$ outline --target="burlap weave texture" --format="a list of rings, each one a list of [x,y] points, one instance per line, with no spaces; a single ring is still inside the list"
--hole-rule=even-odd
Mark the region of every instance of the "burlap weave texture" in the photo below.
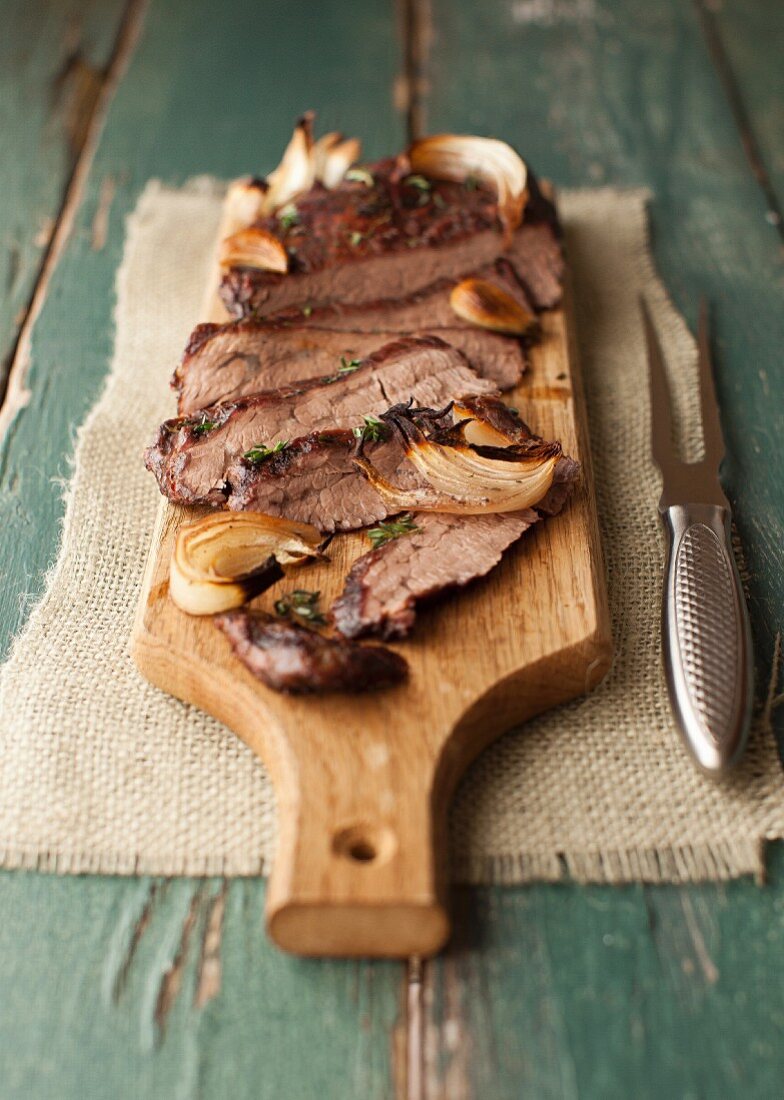
[[[220,209],[220,188],[205,180],[178,191],[151,182],[129,222],[125,256],[118,278],[115,351],[106,389],[79,433],[59,555],[42,598],[14,646],[0,676],[0,864],[70,872],[243,875],[266,871],[274,845],[275,817],[273,793],[263,767],[239,740],[210,718],[142,682],[129,658],[129,636],[158,499],[153,480],[131,456],[139,455],[153,428],[173,407],[167,380],[200,310]],[[460,788],[452,816],[453,876],[466,882],[513,882],[564,877],[602,881],[711,879],[761,871],[763,840],[784,834],[784,787],[772,736],[758,723],[745,762],[730,784],[718,785],[697,774],[680,747],[669,714],[660,666],[659,609],[662,545],[656,510],[660,484],[649,457],[645,355],[637,299],[643,290],[652,305],[671,367],[684,449],[691,457],[699,452],[699,423],[693,341],[652,270],[647,244],[645,193],[605,190],[563,193],[560,200],[572,271],[616,647],[613,672],[595,693],[509,734],[482,755]]]

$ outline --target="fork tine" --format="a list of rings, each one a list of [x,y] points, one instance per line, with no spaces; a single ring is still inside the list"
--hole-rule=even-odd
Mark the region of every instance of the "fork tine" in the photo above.
[[[705,296],[700,298],[699,311],[698,336],[698,352],[701,412],[705,455],[705,462],[717,469],[725,451],[712,368],[709,329],[709,308]]]
[[[645,298],[641,294],[640,303],[645,328],[649,370],[649,386],[651,410],[651,448],[653,457],[662,472],[671,467],[676,460],[673,452],[672,437],[672,417],[669,390],[664,359],[662,351]]]

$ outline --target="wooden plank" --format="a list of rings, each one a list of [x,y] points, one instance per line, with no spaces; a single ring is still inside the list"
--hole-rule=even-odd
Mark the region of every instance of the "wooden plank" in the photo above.
[[[435,42],[430,69],[429,128],[455,128],[496,133],[520,144],[536,170],[562,185],[604,184],[650,185],[655,193],[650,209],[655,260],[678,306],[693,320],[700,291],[713,301],[718,390],[728,451],[724,475],[749,560],[753,611],[764,677],[769,666],[775,622],[781,623],[784,598],[781,581],[784,492],[778,441],[784,428],[784,407],[770,398],[784,386],[784,368],[779,351],[783,336],[781,256],[776,230],[765,220],[766,202],[749,169],[738,133],[691,6],[672,2],[653,5],[638,13],[627,0],[600,0],[594,5],[540,5],[521,0],[512,4],[434,6]]]
[[[296,12],[282,0],[271,0],[262,8],[248,1],[234,5],[220,36],[204,25],[206,6],[181,2],[151,6],[144,39],[131,74],[114,103],[84,194],[78,197],[76,220],[68,247],[51,280],[46,306],[33,335],[27,384],[33,397],[0,443],[0,507],[5,583],[0,591],[0,654],[26,617],[26,610],[41,588],[42,575],[55,554],[62,503],[51,479],[65,476],[74,431],[93,402],[106,372],[111,351],[111,319],[115,271],[121,257],[124,221],[146,180],[154,175],[175,183],[206,172],[227,178],[273,166],[290,133],[293,119],[312,104],[318,105],[320,125],[366,136],[365,153],[375,157],[403,143],[402,119],[391,109],[397,60],[392,13],[382,0],[364,6],[361,19],[341,7]],[[264,23],[264,64],[259,63],[259,37],[247,31]],[[101,239],[101,248],[93,248],[96,221]]]
[[[778,442],[784,431],[782,340],[784,336],[784,287],[779,236],[766,217],[767,201],[749,167],[738,130],[693,7],[673,1],[641,7],[626,0],[598,0],[590,4],[528,3],[451,4],[436,0],[433,11],[427,128],[496,133],[518,144],[535,168],[561,185],[612,184],[652,186],[652,235],[656,262],[678,305],[693,320],[700,292],[713,300],[719,389],[728,448],[724,476],[746,552],[761,696],[767,690],[775,634],[784,620],[783,552],[784,462]],[[767,1095],[775,1092],[784,1064],[775,1029],[781,1026],[781,998],[766,976],[780,966],[784,947],[775,930],[784,900],[784,858],[777,848],[767,891],[744,882],[725,887],[657,888],[540,887],[469,895],[459,928],[477,931],[426,968],[421,1007],[425,1015],[422,1068],[431,1095],[559,1096]],[[750,63],[764,33],[763,15],[746,40]],[[759,110],[775,111],[775,96],[767,97],[760,77]],[[771,163],[782,148],[771,132]]]
[[[113,49],[125,6],[124,0],[65,0],[59,4],[50,0],[12,0],[3,8],[3,34],[0,38],[0,102],[2,106],[3,155],[0,161],[0,190],[5,198],[0,208],[0,391],[56,222]]]
[[[460,890],[454,904],[461,936],[442,962],[425,964],[423,992],[427,1021],[424,1049],[426,1096],[491,1097],[495,1100],[586,1098],[600,1100],[659,1100],[663,1097],[774,1097],[780,1090],[782,1067],[780,1036],[784,1020],[784,987],[777,978],[784,953],[783,898],[781,889],[761,891],[749,881],[689,888],[539,886],[535,888]],[[780,883],[784,872],[781,847],[776,849],[775,878]]]
[[[195,972],[212,886],[191,908],[196,882],[174,882],[145,919],[145,884],[109,879],[64,880],[45,876],[1,874],[4,987],[15,991],[0,1013],[0,1062],[4,1083],[13,1068],[11,1095],[81,1097],[157,1095],[390,1097],[394,1091],[400,966],[302,963],[284,959],[265,942],[261,921],[264,891],[262,882],[233,883],[226,901],[222,990],[197,1012],[192,1006]],[[99,392],[111,355],[115,272],[122,254],[123,224],[147,179],[155,175],[173,183],[207,171],[226,178],[274,165],[297,113],[318,106],[322,124],[364,134],[371,157],[403,144],[403,125],[392,106],[397,57],[393,12],[384,0],[372,0],[358,8],[292,5],[284,0],[243,1],[221,10],[220,33],[207,0],[151,3],[133,61],[113,100],[84,190],[75,197],[72,229],[51,279],[31,341],[30,402],[15,419],[0,450],[0,536],[4,574],[0,605],[3,650],[25,617],[30,602],[41,589],[43,572],[56,553],[62,504],[54,479],[66,474],[75,430]],[[117,1005],[100,983],[114,983],[117,960],[142,927]],[[179,955],[186,961],[181,971],[161,989],[161,976]],[[190,928],[187,949],[181,950],[184,922]],[[159,1041],[156,1014],[166,1025]]]
[[[390,1061],[399,1015],[397,964],[294,961],[268,945],[262,931],[263,888],[258,881],[234,880],[227,886],[219,881],[83,878],[0,873],[0,986],[4,991],[0,1022],[0,1091],[7,1100],[201,1097],[258,1100],[318,1096],[328,1100],[391,1100]]]
[[[719,5],[700,0],[705,35],[729,98],[732,102],[747,158],[767,199],[766,218],[784,240],[784,149],[782,107],[784,100],[784,66],[780,63],[784,50],[784,8],[774,0],[766,0],[750,5],[738,0],[725,0]]]

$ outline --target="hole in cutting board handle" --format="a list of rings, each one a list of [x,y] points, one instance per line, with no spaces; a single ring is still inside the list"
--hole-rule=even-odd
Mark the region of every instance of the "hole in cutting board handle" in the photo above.
[[[339,830],[334,836],[332,847],[336,855],[362,865],[378,864],[386,862],[393,854],[397,846],[396,837],[392,830],[384,826],[374,826],[367,824],[356,824]]]

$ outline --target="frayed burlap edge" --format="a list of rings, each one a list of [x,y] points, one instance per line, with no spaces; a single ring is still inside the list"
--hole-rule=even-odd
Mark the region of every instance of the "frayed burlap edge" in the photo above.
[[[100,708],[90,711],[87,698],[71,701],[81,723],[75,726],[70,757],[36,708],[35,691],[26,691],[26,672],[38,654],[25,649],[42,608],[74,566],[71,536],[78,476],[100,417],[114,401],[128,400],[135,368],[140,386],[156,390],[143,419],[145,428],[170,411],[161,362],[172,364],[199,308],[223,186],[203,178],[176,192],[152,181],[130,219],[125,259],[118,274],[117,347],[105,390],[79,433],[71,478],[64,489],[63,545],[47,581],[47,591],[14,645],[2,675],[19,689],[0,713],[16,732],[0,770],[0,865],[64,873],[247,875],[267,874],[274,849],[274,800],[265,772],[245,747],[214,721],[137,683],[120,734],[124,752],[139,755],[126,769],[115,762]],[[680,836],[651,845],[620,830],[610,841],[594,816],[579,837],[561,835],[558,823],[510,816],[514,844],[488,826],[482,805],[492,801],[495,819],[505,819],[508,808],[504,790],[512,746],[541,744],[541,753],[553,752],[552,733],[560,719],[580,725],[581,701],[509,734],[483,756],[461,786],[453,816],[452,878],[460,882],[512,884],[532,880],[683,882],[763,874],[765,841],[784,831],[780,773],[770,730],[770,707],[757,724],[746,766],[725,797],[711,793],[718,833],[709,840]],[[562,196],[570,245],[579,238],[579,220],[591,206],[595,223],[634,222],[636,264],[672,367],[685,378],[693,367],[693,343],[655,273],[649,252],[644,207],[649,193],[606,190]],[[164,236],[174,234],[180,254],[191,260],[173,271],[157,261],[147,293],[142,338],[129,344],[129,299],[139,298],[138,251],[156,232],[157,256]],[[687,458],[699,455],[698,402],[693,380],[675,385],[676,417]],[[147,519],[133,524],[143,559],[155,505],[148,483],[138,481]],[[546,792],[554,803],[577,794],[557,768]],[[704,794],[684,761],[682,802]],[[138,584],[123,589],[119,618],[132,618]],[[170,817],[144,828],[162,798],[174,803]],[[586,312],[580,319],[580,343],[591,350],[593,318]],[[612,781],[594,776],[595,794],[614,797]],[[104,753],[104,773],[94,775],[89,760]],[[513,771],[510,805],[526,775]],[[578,300],[591,297],[591,287],[577,284]],[[703,831],[711,816],[706,802],[700,825]],[[688,814],[675,831],[688,833]],[[139,775],[150,782],[150,791],[139,787]],[[10,799],[16,792],[20,803],[9,812]],[[10,746],[5,727],[0,752]]]

